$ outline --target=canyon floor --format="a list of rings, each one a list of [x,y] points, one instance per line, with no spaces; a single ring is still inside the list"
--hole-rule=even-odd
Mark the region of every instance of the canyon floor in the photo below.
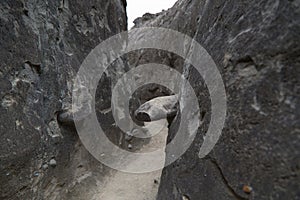
[[[152,172],[146,173],[136,174],[117,171],[110,176],[105,179],[103,186],[99,191],[99,193],[95,194],[93,198],[95,200],[155,200],[158,190],[162,169]],[[162,120],[157,122],[147,123],[146,126],[149,131],[151,135],[156,135],[151,139],[150,143],[142,147],[138,152],[147,152],[155,150],[158,148],[163,149],[165,147],[168,130],[166,120]],[[164,155],[162,155],[162,160],[164,160]],[[165,164],[163,163],[155,163],[158,164]],[[133,165],[137,163],[132,162]]]

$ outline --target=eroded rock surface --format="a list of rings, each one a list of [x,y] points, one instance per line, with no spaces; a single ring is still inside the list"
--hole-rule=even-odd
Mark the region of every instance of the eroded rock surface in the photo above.
[[[92,49],[102,41],[109,37],[127,29],[126,4],[125,0],[86,0],[82,1],[56,0],[39,1],[35,0],[24,1],[20,0],[13,1],[9,0],[3,0],[0,4],[0,56],[1,60],[0,75],[0,95],[1,99],[0,106],[0,130],[1,134],[0,145],[0,181],[0,199],[89,199],[95,187],[100,187],[97,180],[101,180],[107,169],[101,165],[83,148],[78,139],[74,126],[69,126],[71,121],[67,115],[59,119],[64,123],[58,123],[57,115],[70,109],[72,98],[71,94],[72,90],[73,80],[83,60]],[[108,90],[110,76],[108,75],[101,86]],[[97,99],[101,102],[101,96]]]
[[[149,140],[135,142],[131,135],[127,138],[114,124],[112,116],[110,95],[112,87],[121,75],[132,67],[151,62],[168,65],[182,73],[191,83],[199,100],[201,126],[192,145],[186,153],[173,164],[164,169],[159,191],[158,199],[168,200],[228,199],[299,199],[300,115],[299,105],[300,49],[300,6],[298,0],[261,0],[247,1],[219,0],[179,0],[173,8],[158,14],[147,14],[135,21],[136,27],[149,26],[170,28],[186,34],[198,41],[211,55],[222,75],[226,89],[228,110],[226,122],[222,136],[212,152],[203,159],[197,157],[210,120],[210,101],[208,91],[202,77],[180,57],[171,53],[149,49],[131,53],[113,65],[109,71],[105,73],[99,82],[100,87],[96,94],[96,111],[104,129],[114,143],[134,152]],[[0,146],[0,199],[91,199],[102,192],[104,174],[108,175],[114,172],[101,164],[90,155],[80,142],[72,121],[71,100],[73,80],[82,61],[94,47],[107,38],[126,29],[125,0],[87,0],[83,1],[53,0],[40,1],[34,0],[2,0],[0,4],[0,56],[1,60],[0,75],[0,129],[1,133]],[[172,95],[172,91],[157,85],[148,85],[136,92],[133,99],[131,114],[142,104],[154,97]],[[179,114],[170,125],[169,141],[174,137],[180,120]],[[136,38],[143,38],[137,33]],[[128,63],[122,63],[127,59]]]
[[[300,199],[299,189],[300,141],[300,109],[299,105],[300,85],[300,45],[300,9],[299,1],[263,0],[247,1],[209,0],[179,0],[174,7],[157,15],[147,15],[136,20],[136,27],[150,26],[171,28],[191,36],[207,50],[214,60],[223,78],[227,94],[227,116],[225,126],[221,137],[211,153],[202,160],[197,156],[210,120],[210,101],[208,91],[201,77],[191,66],[183,63],[171,56],[166,60],[162,59],[161,54],[152,54],[139,56],[141,64],[145,60],[168,63],[175,69],[183,69],[183,73],[189,80],[199,98],[202,124],[198,131],[197,136],[189,150],[176,162],[164,169],[158,197],[163,200],[200,199]],[[169,142],[178,129],[179,117],[173,121],[169,135]]]

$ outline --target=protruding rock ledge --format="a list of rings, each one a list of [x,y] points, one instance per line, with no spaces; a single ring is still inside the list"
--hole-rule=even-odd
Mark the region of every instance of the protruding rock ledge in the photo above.
[[[145,122],[155,121],[167,118],[167,117],[171,117],[176,115],[178,108],[178,96],[176,95],[170,95],[172,96],[168,96],[158,97],[150,100],[141,105],[135,112],[135,116],[137,120]]]

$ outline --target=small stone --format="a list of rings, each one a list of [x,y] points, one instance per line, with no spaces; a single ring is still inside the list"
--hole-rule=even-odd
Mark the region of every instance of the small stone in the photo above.
[[[129,142],[130,141],[132,140],[133,136],[131,133],[132,132],[126,132],[125,139],[125,140]]]
[[[189,197],[188,197],[185,195],[183,195],[182,198],[182,200],[190,200]]]
[[[253,188],[247,185],[244,185],[243,187],[243,191],[248,194],[252,192],[253,189],[251,189]]]
[[[35,173],[34,171],[34,177],[38,177],[40,174],[40,173],[36,171]]]
[[[245,68],[238,71],[238,74],[243,77],[253,76],[257,74],[258,72],[255,66],[254,65],[250,65],[252,66],[249,66]]]
[[[21,126],[22,122],[18,120],[17,119],[15,123],[17,127]]]
[[[128,149],[132,149],[133,147],[130,143],[128,146]]]
[[[45,170],[47,170],[49,166],[48,164],[44,164],[43,166],[42,164],[42,169]]]
[[[54,120],[50,122],[48,126],[50,126],[47,129],[48,134],[53,138],[61,138],[63,137],[61,133],[61,130],[56,120]]]
[[[49,165],[52,167],[56,167],[57,163],[55,159],[51,159],[49,162]]]

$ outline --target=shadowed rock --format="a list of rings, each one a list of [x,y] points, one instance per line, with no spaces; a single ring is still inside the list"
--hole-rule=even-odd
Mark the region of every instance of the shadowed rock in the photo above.
[[[99,187],[93,183],[102,180],[104,175],[109,174],[107,169],[100,180],[95,176],[86,178],[81,182],[82,169],[87,174],[94,174],[94,170],[98,174],[100,163],[96,163],[94,159],[80,143],[73,124],[73,113],[77,114],[79,120],[87,117],[91,110],[84,105],[91,105],[85,88],[79,87],[79,99],[88,99],[88,102],[81,106],[82,101],[72,102],[73,87],[76,75],[85,57],[101,42],[110,37],[127,29],[126,1],[96,0],[75,1],[59,0],[29,1],[18,0],[12,1],[0,1],[0,28],[1,32],[0,45],[1,70],[0,75],[0,121],[1,126],[0,153],[1,157],[0,168],[0,199],[85,199],[92,199],[93,194]],[[111,102],[106,93],[110,93],[111,83],[119,79],[113,75],[108,78],[104,77],[100,84],[104,92],[97,93],[95,102],[97,109],[101,110]],[[108,70],[111,74],[116,74],[123,70],[123,65],[117,68],[118,62]],[[101,120],[107,122],[105,128],[115,130],[108,118]],[[57,163],[55,169],[51,167],[49,162],[54,157]],[[91,183],[87,192],[81,185]],[[80,170],[76,167],[80,165]]]
[[[69,125],[74,125],[74,122],[73,113],[69,111],[66,111],[59,113],[57,117],[58,121],[62,124]]]

